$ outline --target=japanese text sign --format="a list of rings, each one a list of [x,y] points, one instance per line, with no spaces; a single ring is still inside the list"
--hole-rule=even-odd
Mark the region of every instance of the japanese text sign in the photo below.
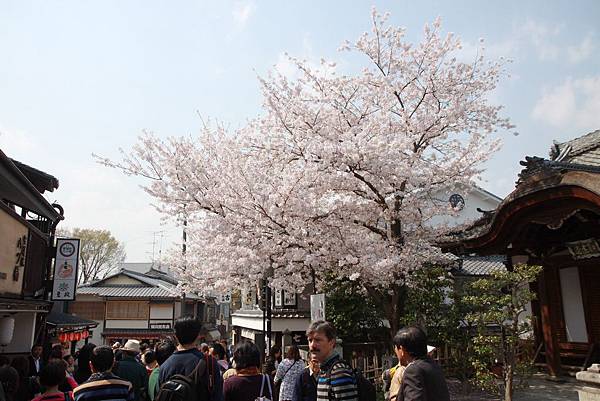
[[[54,272],[54,278],[52,296],[52,300],[74,300],[75,296],[78,268],[80,239],[73,239],[59,238],[57,242]]]

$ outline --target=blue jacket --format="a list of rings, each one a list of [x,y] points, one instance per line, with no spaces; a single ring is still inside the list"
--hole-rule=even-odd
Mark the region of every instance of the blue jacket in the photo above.
[[[189,376],[201,360],[204,359],[204,354],[196,349],[189,349],[191,350],[176,351],[160,366],[159,377],[159,387],[170,378],[177,374],[187,375]],[[213,388],[211,394],[210,401],[223,401],[223,381],[218,364],[215,358],[210,357],[209,360],[212,361],[212,369],[210,369],[213,374]]]

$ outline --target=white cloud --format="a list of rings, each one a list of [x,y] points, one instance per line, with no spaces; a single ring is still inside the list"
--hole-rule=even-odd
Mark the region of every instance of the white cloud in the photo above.
[[[575,46],[570,46],[567,50],[570,63],[577,63],[581,62],[585,60],[592,54],[594,47],[591,34],[588,34],[582,41],[581,43]]]
[[[574,128],[584,130],[591,130],[600,128],[600,121],[598,117],[600,114],[600,75],[581,79],[567,78],[564,82],[554,87],[543,89],[542,95],[534,107],[532,113],[534,119],[552,126],[562,128]]]
[[[255,11],[257,5],[252,1],[238,1],[234,3],[232,14],[233,18],[235,22],[239,28],[243,28],[246,24]]]
[[[285,52],[280,53],[273,69],[290,80],[298,79],[301,75],[301,74],[293,59],[303,62],[317,75],[327,76],[337,71],[338,67],[337,59],[335,62],[327,60],[319,59],[315,56],[311,39],[310,34],[306,33],[302,39],[302,46],[300,54],[289,54]]]
[[[555,39],[560,33],[562,29],[561,25],[551,27],[543,23],[529,19],[525,23],[521,28],[521,32],[525,37],[536,49],[538,56],[541,60],[556,60],[560,54],[560,48],[555,43]]]

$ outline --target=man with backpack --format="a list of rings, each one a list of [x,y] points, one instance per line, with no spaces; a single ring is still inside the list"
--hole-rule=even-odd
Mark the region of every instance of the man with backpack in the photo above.
[[[114,357],[112,349],[107,346],[98,346],[93,349],[90,358],[90,362],[93,373],[86,382],[73,389],[74,401],[90,401],[101,400],[130,401],[134,401],[134,391],[131,383],[113,375],[111,371],[114,363]]]
[[[202,326],[200,321],[190,316],[184,316],[176,321],[174,326],[176,338],[178,342],[177,349],[160,367],[159,376],[159,383],[160,389],[155,399],[157,401],[188,401],[223,401],[223,383],[217,362],[212,356],[204,354],[197,349],[196,345]]]
[[[336,339],[336,332],[335,328],[331,323],[324,321],[314,321],[308,328],[306,332],[308,338],[310,355],[320,362],[320,371],[317,378],[317,401],[334,401],[338,400],[349,401],[357,401],[368,400],[371,396],[374,401],[374,386],[364,378],[361,374],[354,372],[350,365],[345,361],[340,358],[339,354],[335,351]]]

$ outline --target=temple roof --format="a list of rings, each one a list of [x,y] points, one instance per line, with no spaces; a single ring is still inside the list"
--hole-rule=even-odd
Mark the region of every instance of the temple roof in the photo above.
[[[555,142],[550,151],[550,157],[552,161],[594,166],[600,166],[600,130],[596,130],[578,138],[561,143]]]
[[[492,273],[506,271],[506,257],[503,255],[492,255],[488,256],[467,256],[460,258],[459,267],[453,270],[453,274],[456,276],[490,276]]]
[[[473,241],[490,234],[501,227],[506,216],[515,213],[515,208],[530,207],[534,196],[540,198],[534,202],[545,201],[555,196],[557,201],[565,196],[575,199],[575,195],[570,188],[577,186],[583,188],[594,187],[600,178],[600,160],[600,129],[581,137],[562,143],[555,143],[550,153],[551,160],[538,157],[527,157],[519,163],[524,167],[519,174],[515,189],[502,201],[494,211],[487,212],[469,227],[460,232],[451,233],[447,238],[441,241],[441,245],[450,249],[459,249],[469,241]],[[556,195],[550,195],[550,190]]]

